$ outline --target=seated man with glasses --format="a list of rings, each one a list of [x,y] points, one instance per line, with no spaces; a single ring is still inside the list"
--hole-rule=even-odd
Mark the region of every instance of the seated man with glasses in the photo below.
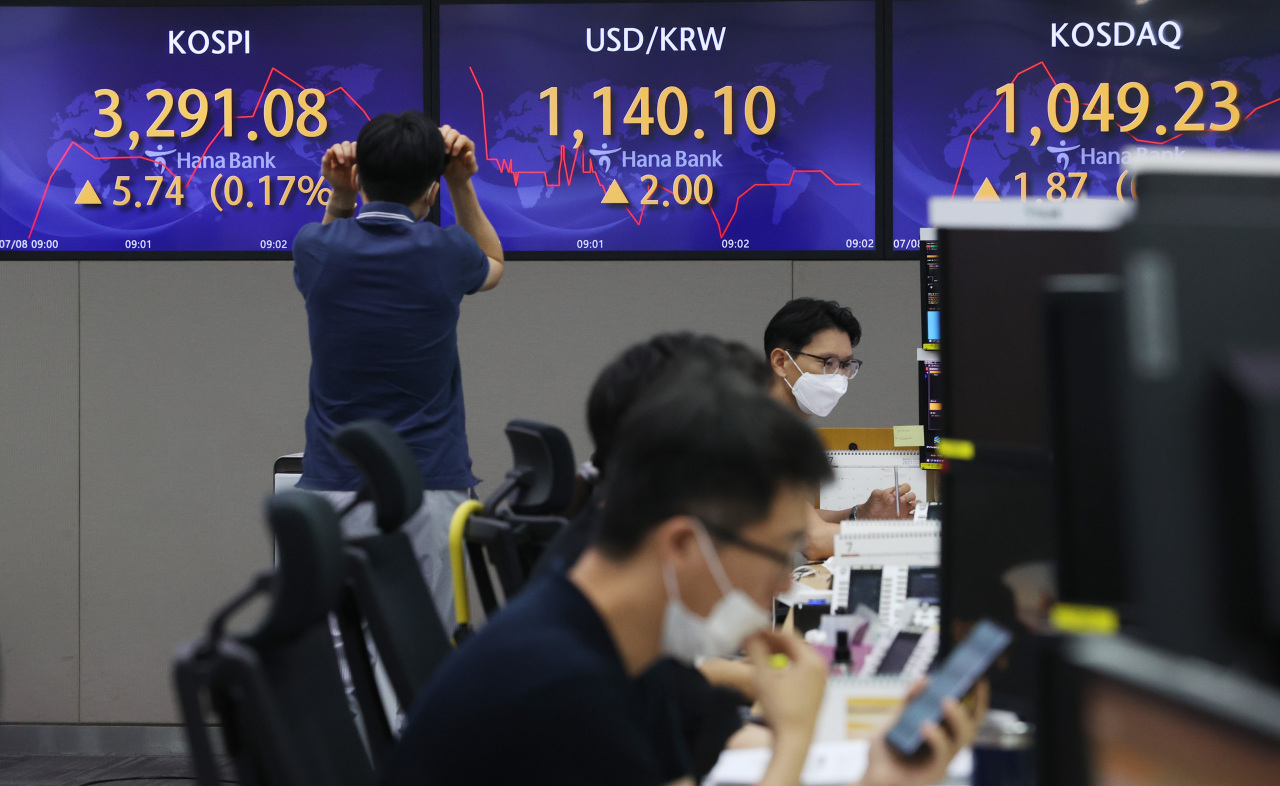
[[[828,416],[846,391],[849,380],[856,376],[863,362],[853,357],[853,351],[861,339],[861,326],[849,309],[833,301],[799,298],[786,303],[772,318],[765,331],[764,349],[774,376],[772,391],[775,398],[804,418]],[[917,497],[907,483],[898,487],[898,502],[892,488],[873,491],[865,503],[846,510],[815,510],[811,512],[808,544],[805,554],[813,561],[832,556],[834,536],[839,533],[839,523],[851,519],[912,518]]]
[[[741,375],[704,363],[690,361],[670,369],[672,376],[630,411],[619,431],[606,474],[609,479],[600,527],[591,546],[567,573],[554,573],[528,588],[445,663],[422,693],[383,778],[386,786],[441,784],[607,784],[647,786],[693,782],[673,692],[653,672],[671,661],[735,653],[744,643],[754,668],[760,705],[773,731],[773,755],[762,783],[796,784],[807,754],[824,690],[826,662],[800,640],[769,632],[772,596],[790,587],[793,551],[805,540],[807,501],[830,471],[815,433]],[[864,784],[926,784],[939,780],[956,749],[974,738],[975,718],[950,702],[946,728],[932,723],[922,729],[931,744],[924,762],[907,763],[892,756],[882,738],[873,743]]]

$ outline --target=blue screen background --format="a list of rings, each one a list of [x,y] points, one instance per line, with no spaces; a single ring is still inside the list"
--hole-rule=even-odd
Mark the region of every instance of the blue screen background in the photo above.
[[[445,5],[440,8],[440,119],[476,139],[482,166],[474,182],[481,203],[509,251],[718,251],[724,250],[835,251],[872,249],[875,235],[875,3],[842,2],[542,5]],[[648,137],[622,120],[640,87],[650,87],[652,106],[667,86],[678,86],[688,98],[689,121],[681,134],[669,137],[654,123]],[[650,48],[654,28],[726,29],[720,50],[698,51],[663,51],[662,37]],[[778,118],[765,136],[750,134],[743,119],[743,104],[750,87],[768,85],[776,100]],[[710,205],[678,205],[669,190],[680,173],[711,176],[714,190]],[[645,46],[635,51],[589,51],[601,42],[600,28],[629,28],[642,32]],[[592,94],[605,85],[613,86],[613,135],[603,137],[601,101]],[[713,94],[725,85],[734,85],[735,134],[725,137],[723,100]],[[550,135],[548,101],[538,95],[551,86],[559,87],[559,135]],[[677,152],[715,155],[714,166],[677,166]],[[630,204],[601,204],[606,191],[615,180]],[[640,205],[651,185],[641,178],[653,174],[660,187],[653,197],[670,204]],[[636,163],[635,155],[671,155],[671,167]],[[447,192],[442,200],[443,224],[454,222]],[[583,144],[575,151],[573,130],[583,130]],[[674,123],[676,100],[669,100]]]
[[[56,241],[58,251],[112,251],[143,250],[189,252],[285,250],[302,224],[322,218],[324,207],[296,188],[282,207],[285,185],[277,176],[318,178],[322,153],[334,142],[355,138],[368,115],[424,108],[422,7],[410,6],[322,7],[90,8],[0,8],[0,126],[0,250],[15,250],[13,243]],[[329,129],[319,137],[306,138],[295,130],[281,139],[268,134],[264,120],[264,94],[285,88],[298,116],[297,97],[304,87],[328,92],[322,111]],[[147,132],[162,110],[160,98],[148,101],[145,94],[158,87],[170,90],[176,103],[163,127],[180,133],[193,125],[180,114],[176,101],[185,89],[201,89],[209,99],[209,117],[203,129],[189,138],[147,138]],[[170,54],[169,31],[250,30],[249,54]],[[112,122],[98,113],[110,102],[93,94],[103,88],[118,93],[123,130],[113,138],[95,137],[94,130],[107,130]],[[223,105],[213,95],[229,87],[233,91],[234,115],[254,117],[234,121],[232,138],[222,137]],[[234,174],[245,188],[237,208],[224,203],[225,181]],[[184,204],[163,198],[175,175],[183,179]],[[97,206],[75,204],[86,182],[104,204]],[[133,198],[121,207],[110,204],[122,198],[114,186],[123,176]],[[162,176],[162,188],[152,205],[146,204],[153,187],[144,177]],[[206,153],[225,165],[183,166]],[[272,176],[272,206],[265,207],[263,177]],[[284,125],[284,101],[274,101],[276,128]],[[230,169],[232,153],[257,165]],[[218,198],[223,210],[216,209],[210,189],[220,173]],[[140,134],[140,142],[131,149],[130,131]]]

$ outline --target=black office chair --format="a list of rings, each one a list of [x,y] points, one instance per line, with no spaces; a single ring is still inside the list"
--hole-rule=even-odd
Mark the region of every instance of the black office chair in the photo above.
[[[348,425],[334,434],[332,443],[361,473],[365,484],[356,499],[372,499],[380,534],[348,541],[345,550],[345,578],[337,612],[343,647],[374,761],[380,763],[397,739],[376,682],[375,667],[363,633],[366,626],[399,705],[406,710],[443,660],[452,652],[452,645],[423,577],[409,538],[400,528],[422,504],[423,488],[419,466],[405,443],[388,425],[371,419]]]
[[[218,784],[219,774],[204,716],[208,707],[221,724],[226,749],[233,759],[241,786],[373,786],[374,772],[347,702],[327,618],[342,588],[343,551],[337,516],[323,497],[299,491],[286,491],[267,500],[267,519],[279,547],[278,567],[263,573],[213,617],[206,635],[182,646],[176,658],[174,677],[196,777],[203,786]],[[227,621],[250,600],[265,593],[271,604],[264,618],[252,633],[236,635],[225,633]]]
[[[524,420],[511,420],[505,431],[513,453],[513,466],[499,487],[481,506],[464,503],[455,516],[451,530],[451,547],[456,574],[462,563],[461,551],[464,547],[486,615],[491,614],[522,589],[534,565],[549,543],[569,522],[557,514],[568,508],[573,496],[575,467],[572,449],[564,432],[555,426]],[[468,598],[455,576],[455,597],[459,626],[454,639],[459,642],[471,632]],[[497,587],[491,579],[491,572],[498,579]]]

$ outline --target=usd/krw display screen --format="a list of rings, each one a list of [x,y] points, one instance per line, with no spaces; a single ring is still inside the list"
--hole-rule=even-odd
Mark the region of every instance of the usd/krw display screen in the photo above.
[[[321,218],[330,190],[319,176],[321,154],[334,142],[355,138],[366,119],[382,112],[424,108],[424,12],[420,6],[341,7],[0,7],[0,202],[0,253],[9,255],[184,254],[206,255],[286,251],[300,225]]]
[[[794,2],[578,4],[444,4],[439,9],[440,120],[475,138],[481,170],[473,180],[480,201],[508,251],[541,253],[741,255],[756,252],[839,254],[875,250],[876,7],[865,0]],[[442,202],[442,224],[455,220],[447,193]]]
[[[1280,7],[1273,3],[1104,0],[1077,2],[1010,0],[896,0],[892,6],[892,122],[893,250],[917,250],[920,226],[927,225],[927,198],[1027,200],[1047,203],[1088,197],[1133,198],[1134,192],[1129,170],[1135,157],[1180,156],[1190,149],[1276,149],[1280,139]]]

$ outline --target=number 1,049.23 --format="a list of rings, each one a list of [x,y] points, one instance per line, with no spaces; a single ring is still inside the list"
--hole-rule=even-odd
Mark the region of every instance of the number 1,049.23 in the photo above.
[[[1047,97],[1047,117],[1055,131],[1064,134],[1072,133],[1080,120],[1097,121],[1101,132],[1108,132],[1116,114],[1110,110],[1112,100],[1111,83],[1100,83],[1081,113],[1082,103],[1077,88],[1066,82],[1058,82]],[[1122,85],[1114,94],[1116,109],[1132,118],[1129,122],[1117,123],[1119,132],[1129,132],[1138,128],[1147,118],[1151,105],[1150,90],[1139,82],[1130,82]],[[1181,133],[1206,131],[1206,123],[1193,121],[1206,99],[1206,91],[1201,84],[1190,80],[1179,83],[1174,89],[1177,94],[1190,93],[1190,105],[1173,128],[1174,132]],[[1225,132],[1235,129],[1243,117],[1237,105],[1239,94],[1237,86],[1229,81],[1221,80],[1210,83],[1210,91],[1223,91],[1226,95],[1214,103],[1214,107],[1226,111],[1225,122],[1208,124],[1208,131]],[[995,91],[1005,102],[1005,132],[1014,133],[1016,117],[1014,83],[1007,83]],[[1165,129],[1161,125],[1157,132],[1163,134]]]

